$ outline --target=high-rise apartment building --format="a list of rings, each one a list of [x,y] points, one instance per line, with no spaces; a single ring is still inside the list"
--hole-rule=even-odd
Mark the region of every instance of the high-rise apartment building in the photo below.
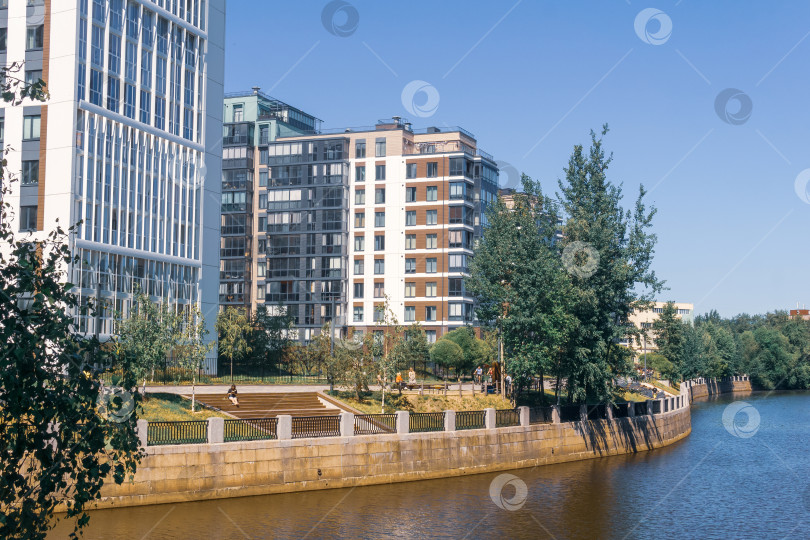
[[[283,136],[299,135],[318,131],[320,120],[298,109],[262,93],[257,86],[252,91],[226,94],[224,105],[224,134],[223,141],[221,226],[219,300],[221,306],[245,307],[252,311],[265,302],[265,287],[264,280],[267,264],[266,216],[258,217],[267,209],[268,157],[268,144]]]
[[[216,287],[200,288],[200,283],[217,283],[219,268],[221,130],[224,66],[225,0],[16,0],[0,3],[0,55],[5,65],[24,61],[24,78],[46,80],[50,100],[0,108],[5,146],[13,150],[7,155],[9,171],[21,173],[9,199],[16,213],[12,226],[37,238],[59,225],[81,224],[69,241],[82,262],[69,270],[82,299],[100,298],[104,307],[97,316],[78,319],[79,331],[104,338],[112,332],[115,313],[126,315],[135,290],[142,290],[156,300],[167,300],[178,308],[199,303],[212,333],[218,306]]]
[[[259,189],[259,196],[267,195],[267,207],[261,211],[259,220],[266,216],[267,252],[265,279],[266,303],[288,305],[304,342],[329,321],[344,333],[361,333],[375,330],[386,297],[400,323],[420,322],[432,341],[454,327],[474,322],[474,300],[463,288],[474,243],[486,222],[485,207],[497,198],[498,170],[493,158],[479,149],[474,135],[458,127],[416,130],[399,117],[372,126],[297,137],[283,137],[268,146],[269,177],[267,186]]]

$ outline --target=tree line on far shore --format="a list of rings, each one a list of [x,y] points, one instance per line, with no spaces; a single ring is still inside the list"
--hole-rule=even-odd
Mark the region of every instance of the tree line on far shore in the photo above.
[[[755,386],[765,389],[810,389],[810,322],[798,316],[791,317],[787,311],[777,311],[763,315],[742,314],[729,318],[723,318],[715,311],[695,317],[694,324],[676,318],[674,304],[668,303],[651,329],[658,346],[658,353],[648,356],[647,363],[663,376],[676,381],[698,377],[722,377],[739,374],[748,374]]]

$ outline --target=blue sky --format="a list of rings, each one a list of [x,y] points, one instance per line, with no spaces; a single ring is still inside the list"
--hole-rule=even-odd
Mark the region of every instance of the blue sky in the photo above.
[[[771,311],[810,303],[808,231],[810,227],[810,205],[797,195],[796,184],[807,186],[800,173],[810,167],[810,3],[803,1],[762,2],[671,0],[651,4],[637,0],[481,2],[466,1],[414,2],[351,1],[335,12],[328,29],[321,19],[325,7],[341,7],[324,1],[297,2],[228,0],[226,48],[226,91],[245,90],[255,86],[324,120],[323,128],[371,125],[378,119],[402,114],[416,127],[459,125],[475,134],[481,148],[542,182],[547,193],[553,193],[574,144],[587,143],[589,130],[610,123],[606,146],[615,155],[609,178],[624,185],[627,206],[633,202],[640,182],[652,190],[648,200],[658,206],[655,268],[670,288],[659,299],[693,302],[700,313],[716,308],[723,316]],[[439,100],[435,108],[424,91],[403,101],[403,89],[415,79],[432,85]],[[716,97],[731,87],[743,94],[719,106],[727,122],[716,111]]]

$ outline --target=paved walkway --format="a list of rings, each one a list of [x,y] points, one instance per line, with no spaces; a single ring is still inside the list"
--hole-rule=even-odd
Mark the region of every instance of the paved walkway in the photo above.
[[[276,384],[268,385],[244,385],[236,384],[239,394],[248,393],[280,393],[303,392],[321,392],[329,390],[329,385],[280,385]],[[166,393],[185,394],[190,395],[192,390],[191,385],[146,385],[146,393]],[[226,394],[230,386],[228,383],[223,385],[197,385],[195,391],[197,395],[212,394]]]

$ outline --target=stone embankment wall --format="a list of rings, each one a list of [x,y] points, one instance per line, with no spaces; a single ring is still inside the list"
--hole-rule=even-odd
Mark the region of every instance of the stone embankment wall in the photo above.
[[[498,471],[650,450],[676,442],[691,433],[691,419],[688,401],[683,399],[679,408],[665,407],[669,412],[616,419],[526,425],[488,429],[426,433],[393,434],[149,447],[133,481],[119,486],[106,484],[98,507],[115,507],[179,502],[410,481]]]
[[[750,380],[747,375],[739,376],[727,377],[720,379],[711,379],[701,378],[683,383],[689,391],[690,398],[694,399],[723,393],[752,392],[752,388]]]

